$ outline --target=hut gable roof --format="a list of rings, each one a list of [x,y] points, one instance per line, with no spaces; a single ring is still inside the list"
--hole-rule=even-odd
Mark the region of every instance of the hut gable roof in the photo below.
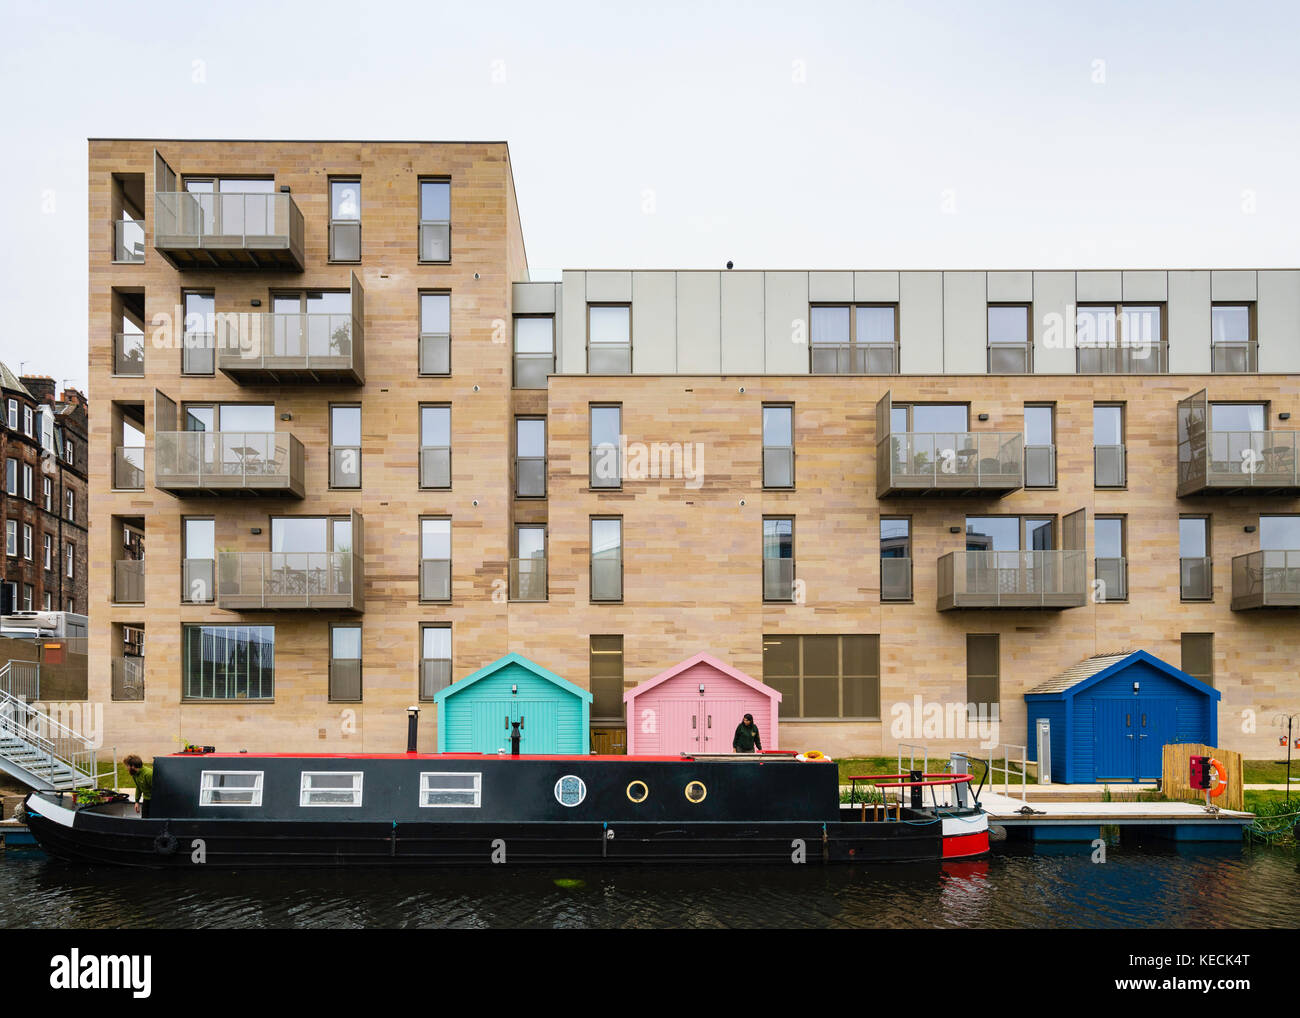
[[[453,683],[436,693],[434,699],[439,704],[449,696],[461,693],[468,687],[512,664],[518,665],[567,692],[579,697],[589,704],[593,699],[593,693],[572,683],[516,652],[512,652]]]
[[[1064,694],[1074,695],[1140,661],[1162,671],[1172,679],[1202,693],[1210,695],[1217,700],[1221,698],[1221,693],[1177,668],[1143,650],[1099,655],[1085,659],[1051,679],[1026,691],[1025,696]]]
[[[699,664],[705,664],[726,676],[734,679],[779,703],[782,699],[782,695],[779,691],[728,665],[719,659],[705,652],[701,652],[671,667],[650,679],[625,692],[623,698],[625,702],[630,702],[635,697]]]

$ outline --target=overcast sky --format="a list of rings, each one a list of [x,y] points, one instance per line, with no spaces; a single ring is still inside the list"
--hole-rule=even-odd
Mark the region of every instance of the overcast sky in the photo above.
[[[639,4],[347,3],[15,3],[7,0],[0,65],[7,153],[0,176],[13,201],[0,266],[7,327],[0,336],[0,360],[84,386],[86,375],[86,138],[93,137],[484,139],[509,141],[530,264],[535,268],[636,267],[847,268],[1295,267],[1300,230],[1300,4],[1104,2],[1040,3],[643,3]]]

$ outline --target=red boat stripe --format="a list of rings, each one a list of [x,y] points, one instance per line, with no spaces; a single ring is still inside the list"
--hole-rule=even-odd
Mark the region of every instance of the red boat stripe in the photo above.
[[[943,858],[952,858],[976,855],[985,853],[989,851],[988,831],[984,831],[976,833],[943,837]]]

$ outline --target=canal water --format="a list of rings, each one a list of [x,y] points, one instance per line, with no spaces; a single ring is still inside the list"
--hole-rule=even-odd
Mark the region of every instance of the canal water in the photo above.
[[[1293,928],[1300,908],[1300,856],[1295,851],[1246,847],[1110,847],[1103,863],[1094,863],[1089,845],[1033,849],[1004,844],[987,860],[960,864],[875,867],[545,869],[489,868],[472,871],[282,871],[266,873],[207,870],[160,872],[74,867],[50,859],[38,850],[11,849],[0,857],[0,927],[11,928],[812,928],[933,927],[966,928]]]

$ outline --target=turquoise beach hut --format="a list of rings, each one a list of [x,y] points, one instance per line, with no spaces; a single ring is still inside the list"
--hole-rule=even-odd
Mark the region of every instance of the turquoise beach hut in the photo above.
[[[436,693],[438,751],[449,753],[510,753],[514,724],[519,724],[520,754],[532,755],[590,753],[590,707],[593,695],[519,654],[512,652]]]

